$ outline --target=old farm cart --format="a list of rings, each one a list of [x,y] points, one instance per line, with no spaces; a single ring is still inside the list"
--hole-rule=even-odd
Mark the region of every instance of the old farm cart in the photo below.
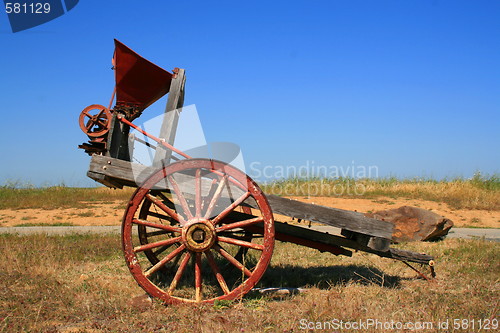
[[[242,171],[224,162],[201,158],[193,158],[173,146],[180,110],[183,104],[185,80],[184,70],[176,68],[170,73],[144,59],[115,39],[114,65],[116,85],[109,106],[91,105],[81,112],[79,122],[81,128],[91,140],[79,146],[92,156],[87,176],[111,188],[137,187],[128,204],[122,221],[122,241],[126,262],[135,280],[147,293],[168,303],[189,302],[212,302],[217,299],[234,299],[242,296],[253,288],[265,272],[272,256],[275,240],[293,243],[338,255],[351,256],[351,249],[368,252],[383,257],[431,266],[432,273],[433,258],[428,255],[390,248],[393,227],[391,223],[365,217],[360,213],[304,203],[271,195],[265,195],[256,183]],[[168,92],[168,100],[159,138],[152,135],[132,123],[147,107]],[[341,228],[341,235],[334,235],[295,225],[274,221],[273,213]],[[152,166],[146,166],[132,162],[134,143],[143,143],[155,151]],[[145,136],[130,134],[131,128]],[[115,106],[111,108],[116,96]]]

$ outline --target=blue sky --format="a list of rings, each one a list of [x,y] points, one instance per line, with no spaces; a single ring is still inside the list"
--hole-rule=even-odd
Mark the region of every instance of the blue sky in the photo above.
[[[76,123],[79,113],[86,105],[97,103],[107,105],[114,83],[110,62],[113,51],[113,38],[117,38],[146,58],[168,70],[180,66],[187,71],[186,104],[196,104],[208,141],[231,141],[241,146],[247,165],[253,162],[271,166],[304,165],[309,161],[317,165],[346,167],[353,164],[378,167],[379,176],[418,177],[469,177],[476,171],[491,174],[500,170],[500,1],[442,1],[438,0],[378,1],[93,1],[81,0],[75,8],[60,18],[26,31],[11,33],[6,13],[0,13],[0,79],[2,127],[0,134],[0,183],[10,180],[47,185],[59,183],[81,186],[93,184],[85,175],[90,157],[76,147],[87,139]],[[163,109],[165,100],[152,106],[151,115]],[[140,119],[146,120],[148,109]]]

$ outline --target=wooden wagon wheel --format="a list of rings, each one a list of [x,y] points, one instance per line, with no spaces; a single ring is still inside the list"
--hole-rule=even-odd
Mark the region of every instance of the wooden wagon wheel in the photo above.
[[[222,162],[206,159],[188,159],[168,165],[153,174],[134,193],[126,210],[122,226],[122,241],[126,262],[134,278],[147,293],[168,303],[191,302],[212,302],[218,299],[230,300],[242,296],[255,286],[264,273],[270,261],[274,245],[274,222],[270,207],[264,194],[253,180],[241,171]],[[253,199],[259,209],[254,210],[254,218],[235,219],[232,215],[236,207]],[[263,226],[263,237],[246,242],[236,233],[243,232],[243,227],[258,224]],[[241,261],[234,257],[242,248],[247,249],[249,253],[243,253]],[[136,225],[143,230],[136,234],[132,231]],[[171,198],[167,198],[163,193],[171,190]],[[225,190],[226,186],[231,186],[230,197]],[[167,205],[168,201],[174,202],[174,207]],[[152,212],[152,206],[160,212]],[[231,265],[233,270],[225,269]]]
[[[176,221],[169,216],[165,216],[159,208],[152,204],[151,200],[145,200],[140,208],[139,219],[150,221],[156,222],[154,223],[175,225]],[[138,236],[140,244],[144,245],[168,238],[176,237],[174,233],[166,230],[160,230],[140,224],[137,227]],[[219,234],[224,236],[228,236],[250,242],[254,236],[259,237],[259,235],[255,235],[251,232],[247,230],[242,229],[235,231],[226,231]],[[161,254],[171,246],[162,246],[157,248],[145,250],[144,253],[152,265],[158,264]],[[166,193],[158,190],[151,193],[161,199],[163,203],[172,209],[175,209],[175,205]],[[242,261],[244,256],[248,253],[248,248],[240,246],[234,256],[238,261]],[[178,262],[180,256],[177,256],[172,262],[162,267],[161,270],[167,274]],[[172,246],[179,246],[175,242]]]
[[[95,104],[87,107],[80,113],[79,120],[79,125],[82,131],[86,134],[91,137],[99,137],[105,134],[109,131],[112,117],[110,110],[102,105]]]

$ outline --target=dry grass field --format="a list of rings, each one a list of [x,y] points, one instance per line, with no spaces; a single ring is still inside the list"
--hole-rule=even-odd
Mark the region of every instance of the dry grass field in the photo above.
[[[303,292],[289,295],[250,293],[240,300],[206,305],[165,306],[154,300],[149,302],[128,271],[123,258],[119,235],[28,236],[0,235],[0,332],[298,332],[307,331],[330,332],[454,332],[469,332],[497,328],[500,303],[500,244],[481,240],[448,239],[434,243],[412,243],[396,245],[401,248],[430,254],[436,257],[437,279],[431,282],[420,279],[417,274],[401,263],[364,253],[354,253],[353,258],[341,257],[290,244],[277,242],[271,264],[258,286],[265,287],[306,288]],[[500,182],[498,176],[478,177],[468,180],[435,181],[427,180],[361,180],[365,190],[363,195],[320,193],[316,197],[300,191],[308,186],[321,186],[322,180],[290,180],[264,185],[265,191],[274,193],[281,187],[295,188],[295,192],[285,194],[300,200],[360,211],[393,208],[403,204],[415,205],[451,216],[456,225],[499,228],[500,224]],[[65,187],[35,188],[19,188],[4,185],[0,190],[0,226],[119,224],[123,210],[133,190],[86,189]],[[346,188],[356,189],[346,180],[334,180],[329,185],[344,184]],[[352,326],[339,328],[340,321],[352,325],[369,325],[355,331]],[[439,323],[449,325],[448,329],[438,327]],[[392,329],[380,325],[392,325]]]
[[[430,282],[417,278],[416,274],[401,263],[358,252],[352,258],[340,257],[285,243],[278,243],[271,264],[259,285],[267,287],[305,287],[307,291],[294,295],[264,295],[256,293],[237,301],[195,306],[191,305],[165,306],[157,302],[134,303],[130,300],[143,294],[125,267],[118,236],[65,236],[51,237],[39,235],[21,237],[0,235],[0,250],[3,259],[0,265],[0,332],[249,332],[354,331],[335,329],[331,324],[356,321],[416,325],[426,325],[425,332],[443,332],[437,328],[438,322],[448,321],[451,329],[455,319],[460,319],[461,329],[445,331],[469,332],[476,331],[464,325],[481,320],[492,325],[498,320],[500,293],[500,244],[476,240],[447,240],[437,243],[405,244],[403,248],[430,253],[437,258],[437,280]],[[378,327],[368,327],[360,332],[399,332],[411,330],[389,330]],[[322,325],[323,330],[304,330],[312,325]]]

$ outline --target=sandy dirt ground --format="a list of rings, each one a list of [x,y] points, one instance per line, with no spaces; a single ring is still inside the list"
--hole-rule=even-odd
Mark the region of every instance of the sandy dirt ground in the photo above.
[[[456,227],[500,228],[500,211],[474,210],[457,210],[450,208],[447,204],[430,201],[407,199],[380,198],[374,199],[358,199],[327,197],[290,197],[293,199],[305,202],[365,213],[381,210],[397,208],[406,205],[418,207],[431,210],[453,221]],[[0,210],[0,226],[6,227],[11,226],[57,225],[76,225],[80,226],[103,225],[120,225],[126,203],[119,201],[103,204],[94,204],[82,209],[71,208],[67,209],[42,210],[38,209]],[[276,220],[287,222],[290,218],[277,215]]]
[[[54,225],[75,225],[79,226],[102,225],[120,225],[125,208],[125,203],[120,201],[101,204],[89,204],[87,208],[79,209],[75,208],[47,210],[43,209],[20,209],[16,210],[8,209],[0,210],[0,226],[6,227],[11,226]]]

